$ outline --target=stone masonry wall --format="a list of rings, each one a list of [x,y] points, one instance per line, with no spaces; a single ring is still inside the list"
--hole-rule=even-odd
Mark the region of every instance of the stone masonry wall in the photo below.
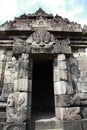
[[[75,51],[74,51],[72,55],[68,56],[66,56],[63,54],[59,54],[55,60],[54,63],[54,86],[55,104],[55,111],[57,119],[62,120],[71,120],[86,119],[87,117],[87,59],[85,49],[79,49]]]
[[[75,67],[74,79],[75,85],[76,83],[77,94],[79,98],[80,102],[79,103],[81,111],[81,117],[85,119],[87,118],[87,59],[86,48],[79,48],[78,50],[73,53],[74,60],[73,60],[75,65],[73,66],[77,65],[75,66],[78,66],[78,71],[75,70],[77,70]]]
[[[70,67],[67,61],[67,57],[63,54],[59,54],[57,58],[55,59],[54,66],[54,87],[55,103],[55,111],[57,119],[62,120],[67,120],[80,119],[81,117],[79,113],[80,113],[80,107],[78,106],[73,105],[72,99],[74,95],[74,88],[72,83],[70,71]]]
[[[0,49],[0,122],[6,121],[6,110],[7,102],[7,98],[10,93],[12,93],[13,89],[13,84],[11,76],[12,76],[11,69],[9,67],[11,66],[9,66],[12,61],[12,51],[10,50],[6,50],[5,48],[3,49],[4,48]]]

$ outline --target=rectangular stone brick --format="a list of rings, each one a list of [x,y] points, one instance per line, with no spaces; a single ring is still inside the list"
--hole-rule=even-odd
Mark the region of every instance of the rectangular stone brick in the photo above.
[[[9,76],[5,76],[4,79],[4,83],[13,83],[13,81],[12,77],[8,75]]]
[[[67,70],[62,70],[58,71],[61,73],[59,73],[60,77],[60,80],[68,80],[68,75]]]
[[[60,94],[73,94],[73,90],[72,83],[70,82],[60,81],[58,82],[54,82],[54,93],[55,95]]]
[[[28,91],[28,79],[16,79],[18,80],[14,80],[14,91]]]
[[[78,81],[77,86],[77,88],[79,93],[86,93],[87,91],[87,82],[83,82],[79,83]]]
[[[66,61],[58,61],[58,68],[61,69],[67,69]]]
[[[63,107],[65,108],[60,108],[56,107],[55,110],[56,114],[56,118],[59,120],[72,120],[81,119],[80,112],[80,107],[68,107],[70,108],[66,107],[68,108]]]
[[[66,59],[65,55],[63,54],[59,54],[58,57],[58,61],[61,61]]]
[[[83,119],[82,122],[83,129],[81,130],[87,130],[87,119]]]
[[[0,54],[0,61],[5,61],[6,59],[6,55],[4,54]]]
[[[58,129],[62,130],[63,126],[63,121],[61,120],[57,120],[55,117],[51,122],[51,126],[52,130],[55,129],[57,129],[60,130]]]
[[[54,82],[56,82],[60,81],[60,70],[58,68],[53,70],[55,71],[53,72],[54,74]]]
[[[87,76],[87,70],[84,70],[80,71],[80,73],[81,77],[86,76]]]
[[[80,58],[82,59],[78,59],[78,62],[79,70],[87,70],[87,59],[85,58]],[[84,63],[84,64],[83,65],[83,63]]]
[[[8,97],[9,94],[13,92],[13,84],[9,83],[4,83],[3,85],[2,94],[4,97]]]
[[[82,76],[78,78],[78,82],[87,82],[87,76]]]
[[[71,105],[71,101],[74,96],[73,94],[69,94],[69,95],[57,95],[55,96],[55,107],[67,107]],[[76,102],[75,102],[76,103]],[[76,105],[76,104],[75,105]]]
[[[18,79],[18,72],[14,71],[16,72],[12,73],[12,76],[11,76],[14,80]]]
[[[26,130],[26,123],[4,123],[3,126],[3,130]]]
[[[19,84],[19,90],[22,91],[28,91],[28,79],[20,79]]]
[[[15,79],[17,80],[14,80],[14,84],[13,88],[15,92],[18,91],[19,91],[19,79]]]
[[[5,69],[5,75],[8,76],[6,75],[11,76],[12,74],[10,70],[11,69]]]
[[[35,129],[39,130],[42,129],[51,129],[51,121],[46,121],[48,120],[44,119],[40,121],[38,120],[39,121],[35,121]]]
[[[0,112],[0,122],[5,122],[6,120],[6,112]]]
[[[81,107],[81,111],[83,119],[87,119],[87,106],[85,107]]]
[[[82,124],[81,120],[73,120],[71,121],[64,121],[63,124],[63,130],[83,130]]]

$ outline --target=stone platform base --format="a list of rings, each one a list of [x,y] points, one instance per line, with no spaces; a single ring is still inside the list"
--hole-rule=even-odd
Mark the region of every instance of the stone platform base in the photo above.
[[[66,121],[62,121],[55,119],[51,121],[48,120],[50,119],[46,120],[35,121],[35,128],[34,129],[30,129],[29,127],[29,129],[26,127],[26,123],[12,124],[14,123],[0,123],[0,130],[83,130],[87,130],[87,120],[78,120]]]
[[[26,124],[24,123],[15,124],[11,123],[0,123],[0,130],[26,130]]]
[[[66,121],[62,121],[55,119],[51,121],[47,120],[49,121],[43,120],[45,121],[41,120],[43,121],[39,120],[41,121],[36,121],[35,124],[35,130],[87,130],[87,120],[76,120]]]

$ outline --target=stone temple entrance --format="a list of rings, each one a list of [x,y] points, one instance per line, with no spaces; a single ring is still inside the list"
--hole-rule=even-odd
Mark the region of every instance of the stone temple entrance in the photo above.
[[[34,60],[33,65],[33,71],[32,86],[32,111],[31,116],[37,119],[39,119],[43,118],[44,115],[44,118],[49,118],[46,116],[54,116],[55,114],[54,99],[54,95],[53,80],[53,60],[45,59],[47,60]]]
[[[19,17],[17,17],[12,21],[6,22],[0,26],[0,130],[87,130],[87,26],[82,27],[78,23],[70,22],[69,20],[58,15],[54,16],[45,12],[41,8],[32,14],[24,14]],[[53,103],[55,99],[55,104]]]

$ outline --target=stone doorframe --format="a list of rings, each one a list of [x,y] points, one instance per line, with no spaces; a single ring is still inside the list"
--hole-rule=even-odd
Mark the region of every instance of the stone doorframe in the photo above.
[[[8,98],[7,113],[7,122],[23,122],[27,120],[27,119],[30,120],[31,118],[31,111],[32,101],[31,103],[32,95],[32,75],[33,61],[31,57],[29,57],[29,54],[23,53],[22,54],[20,58],[19,58],[17,63],[18,65],[18,76],[15,80],[14,78],[14,91],[11,95],[10,94]],[[55,117],[60,120],[68,119],[72,119],[76,117],[77,120],[80,116],[81,115],[77,115],[80,110],[80,107],[69,107],[70,105],[72,106],[72,101],[71,103],[72,96],[74,91],[73,90],[72,81],[70,73],[70,70],[68,62],[67,55],[63,54],[58,54],[54,59],[53,70],[54,90],[55,108]],[[16,114],[14,114],[15,112],[16,110]],[[13,112],[13,115],[12,112],[10,111],[13,111]],[[69,114],[72,113],[71,115]],[[74,114],[73,112],[74,110]],[[13,105],[14,104],[16,105]]]
[[[55,109],[55,116],[58,120],[59,119],[63,120],[63,118],[61,114],[61,110],[63,106],[62,107],[62,102],[60,98],[61,98],[61,95],[71,94],[73,93],[72,82],[71,84],[69,75],[70,71],[68,71],[68,68],[66,56],[65,54],[58,54],[53,60],[53,80],[54,84],[53,82],[54,92],[54,98],[55,102],[54,100],[55,107],[54,105]],[[29,74],[29,91],[28,95],[29,93],[29,98],[27,98],[31,101],[28,101],[29,109],[30,107],[31,109],[32,104],[31,100],[32,96],[32,75],[33,61],[31,60],[29,60],[30,64],[29,67],[30,65]],[[30,115],[28,116],[31,117],[31,112],[31,111],[32,110],[28,109],[30,111],[28,112]],[[30,121],[31,118],[29,118]]]

